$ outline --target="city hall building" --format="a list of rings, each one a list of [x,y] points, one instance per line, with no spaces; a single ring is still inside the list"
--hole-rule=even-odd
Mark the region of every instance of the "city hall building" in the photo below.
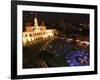
[[[36,17],[34,19],[34,26],[27,26],[25,27],[25,31],[23,33],[23,43],[24,45],[28,43],[30,43],[36,40],[45,39],[50,38],[57,34],[58,34],[56,30],[57,29],[46,29],[46,26],[38,26],[38,21]]]

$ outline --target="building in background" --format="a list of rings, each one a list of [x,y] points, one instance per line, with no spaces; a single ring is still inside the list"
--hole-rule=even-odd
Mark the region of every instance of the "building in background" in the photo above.
[[[39,26],[38,25],[38,21],[36,17],[34,19],[34,26],[27,26],[25,27],[25,31],[23,33],[23,43],[24,45],[28,43],[32,43],[32,42],[37,40],[50,38],[53,37],[53,36],[58,34],[57,30],[55,29],[46,29],[46,26],[45,25]]]

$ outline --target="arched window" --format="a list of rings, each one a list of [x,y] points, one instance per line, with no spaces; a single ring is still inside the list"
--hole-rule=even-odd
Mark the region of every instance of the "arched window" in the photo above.
[[[32,37],[32,34],[29,34],[30,37]]]
[[[24,36],[27,37],[27,34]]]
[[[34,37],[34,32],[33,35]]]

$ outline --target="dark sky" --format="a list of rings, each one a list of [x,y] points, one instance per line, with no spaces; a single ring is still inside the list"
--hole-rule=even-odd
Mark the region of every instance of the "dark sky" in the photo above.
[[[47,26],[51,26],[49,25],[52,24],[54,22],[60,24],[58,23],[62,20],[66,23],[77,23],[75,24],[84,23],[89,23],[89,14],[83,14],[69,13],[65,13],[51,12],[42,12],[28,11],[23,11],[23,29],[25,27],[26,23],[31,23],[29,22],[34,23],[34,18],[36,13],[37,14],[37,18],[39,23],[39,26],[43,20]]]

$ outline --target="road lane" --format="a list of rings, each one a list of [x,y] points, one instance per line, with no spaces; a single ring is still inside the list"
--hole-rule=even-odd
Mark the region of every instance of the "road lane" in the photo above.
[[[37,59],[41,50],[42,47],[52,39],[51,37],[51,39],[39,40],[37,40],[37,41],[30,45],[24,46],[23,49],[23,68],[37,68],[41,66],[37,65]]]

